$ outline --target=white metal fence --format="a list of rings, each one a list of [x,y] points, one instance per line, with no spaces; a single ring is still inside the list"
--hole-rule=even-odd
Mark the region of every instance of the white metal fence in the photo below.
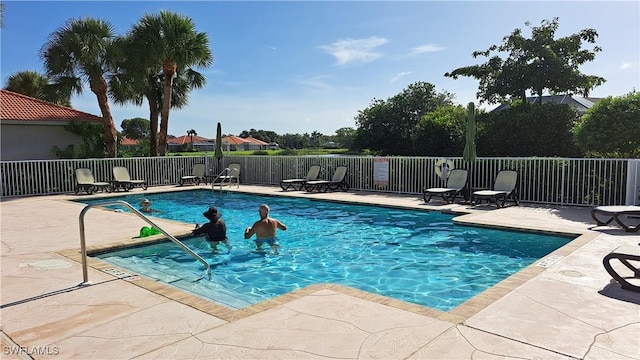
[[[3,198],[34,195],[68,193],[75,191],[74,169],[79,168],[90,168],[98,182],[112,180],[112,167],[123,166],[128,168],[132,178],[147,179],[149,186],[176,184],[182,175],[188,174],[195,163],[206,163],[207,175],[214,176],[222,171],[228,163],[241,163],[241,182],[247,184],[277,185],[282,179],[304,177],[311,165],[320,165],[322,169],[321,177],[330,179],[336,166],[346,166],[348,171],[346,180],[352,190],[359,190],[413,194],[421,194],[424,188],[442,186],[445,182],[435,173],[442,158],[426,157],[393,157],[385,158],[388,162],[388,184],[381,186],[374,178],[375,157],[347,156],[225,156],[220,162],[212,156],[178,156],[172,157],[102,159],[17,161],[0,162],[1,192]],[[634,159],[533,158],[478,158],[474,163],[465,163],[462,158],[450,158],[454,168],[467,168],[470,172],[470,187],[490,189],[498,171],[502,169],[512,169],[520,172],[518,187],[521,201],[532,203],[585,206],[601,205],[640,204],[640,160]]]

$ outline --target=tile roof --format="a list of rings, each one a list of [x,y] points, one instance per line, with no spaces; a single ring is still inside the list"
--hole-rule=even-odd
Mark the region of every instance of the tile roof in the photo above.
[[[250,136],[246,138],[242,138],[237,136],[231,135],[229,135],[222,138],[222,143],[228,143],[233,145],[250,144],[258,145],[263,146],[268,145],[267,143],[258,139],[254,138]]]
[[[0,89],[0,120],[29,121],[79,121],[102,122],[102,117],[94,115],[63,106],[58,105],[7,90]]]
[[[252,143],[260,145],[267,145],[269,144],[265,142],[256,138],[249,136],[249,137],[244,140],[246,140]]]
[[[238,145],[243,144],[247,142],[246,140],[237,136],[231,135],[230,135],[222,138],[222,143],[229,143],[234,145]]]
[[[169,138],[167,139],[167,143],[176,145],[189,144],[191,143],[191,137],[188,135],[184,135],[182,136],[173,138]],[[194,143],[199,142],[205,142],[209,141],[209,139],[199,136],[195,135],[197,136],[193,136],[193,141]]]
[[[126,146],[135,146],[139,144],[139,140],[131,139],[126,136],[123,136],[121,140],[121,145]]]

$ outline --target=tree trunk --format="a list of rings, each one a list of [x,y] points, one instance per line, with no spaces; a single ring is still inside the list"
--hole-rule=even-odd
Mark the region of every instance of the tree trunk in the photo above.
[[[108,157],[115,158],[117,157],[117,131],[113,119],[108,101],[107,90],[108,87],[105,79],[101,77],[94,81],[90,80],[90,87],[92,92],[96,95],[103,119],[103,131]]]
[[[163,92],[161,116],[160,128],[159,143],[158,142],[160,156],[166,156],[167,146],[168,124],[172,89],[173,78],[175,74],[177,65],[172,62],[165,62],[163,65]]]
[[[147,94],[147,99],[149,104],[150,114],[149,118],[150,122],[150,133],[149,137],[150,141],[150,149],[149,153],[151,157],[156,157],[158,154],[158,128],[159,108],[155,94],[156,93],[151,92],[151,94]]]

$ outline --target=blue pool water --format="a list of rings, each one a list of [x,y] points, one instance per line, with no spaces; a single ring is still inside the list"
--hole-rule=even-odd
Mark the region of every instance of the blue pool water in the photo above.
[[[213,278],[194,281],[204,273],[204,267],[171,241],[96,255],[101,259],[140,274],[156,279],[209,298],[216,302],[238,309],[312,284],[335,283],[446,311],[455,307],[570,241],[568,237],[455,225],[451,221],[454,215],[439,213],[280,197],[272,197],[233,193],[213,193],[207,189],[182,192],[144,195],[152,201],[152,207],[161,211],[153,216],[195,224],[207,222],[202,213],[211,205],[217,206],[228,226],[228,235],[233,248],[229,253],[221,244],[219,251],[213,252],[204,238],[187,238],[184,243],[212,264]],[[279,231],[280,253],[256,252],[254,242],[243,238],[244,229],[258,219],[258,206],[264,203],[271,205],[271,215],[287,225],[288,231]],[[118,197],[136,207],[143,198],[142,193]],[[104,200],[82,200],[83,203],[96,203]],[[132,229],[133,238],[139,229]]]

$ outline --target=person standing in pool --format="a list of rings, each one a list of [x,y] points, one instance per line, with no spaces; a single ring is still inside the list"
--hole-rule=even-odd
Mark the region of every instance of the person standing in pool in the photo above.
[[[139,211],[146,213],[160,212],[158,211],[160,210],[152,209],[151,206],[151,201],[145,198],[141,202]]]
[[[270,209],[268,205],[264,204],[259,207],[260,220],[259,220],[254,223],[252,227],[248,227],[245,229],[244,238],[249,240],[255,233],[256,238],[255,242],[257,250],[261,250],[263,244],[266,243],[274,250],[274,254],[278,252],[278,244],[276,238],[276,229],[285,230],[288,228],[282,223],[276,219],[268,217]]]
[[[220,242],[224,243],[228,250],[232,249],[226,234],[226,225],[225,221],[221,219],[221,214],[215,206],[210,206],[208,210],[202,214],[210,221],[202,226],[196,224],[196,228],[192,232],[193,235],[205,235],[206,240],[211,243],[212,250],[216,250],[217,246]]]

